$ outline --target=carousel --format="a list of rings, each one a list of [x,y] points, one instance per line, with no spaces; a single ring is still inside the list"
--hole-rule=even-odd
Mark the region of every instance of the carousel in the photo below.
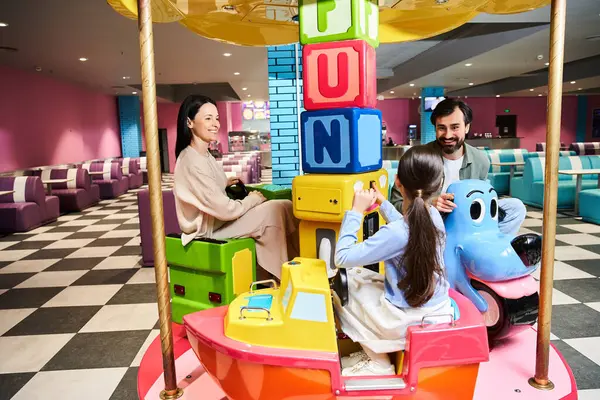
[[[198,0],[106,0],[119,14],[138,21],[143,92],[143,105],[160,329],[160,336],[148,347],[138,371],[138,395],[140,399],[263,400],[406,399],[578,399],[574,376],[563,356],[550,342],[562,96],[566,0],[378,0],[264,0],[214,1]],[[344,212],[351,207],[354,190],[376,186],[384,194],[395,181],[382,166],[381,115],[376,106],[375,49],[382,43],[407,42],[430,38],[459,27],[481,13],[498,14],[520,13],[551,5],[551,28],[543,235],[503,236],[498,230],[497,195],[488,182],[467,180],[455,183],[447,189],[466,212],[454,212],[445,222],[449,239],[444,257],[450,283],[453,311],[444,323],[423,321],[408,328],[406,350],[391,355],[396,374],[387,376],[341,376],[341,358],[358,347],[340,331],[333,304],[347,302],[346,270],[336,268],[332,255]],[[302,173],[293,180],[291,191],[263,185],[259,189],[268,198],[290,198],[300,225],[300,256],[283,264],[281,281],[255,281],[256,264],[253,240],[195,240],[185,248],[176,234],[165,238],[159,156],[152,24],[178,22],[200,36],[243,46],[303,45],[304,112],[298,114]],[[341,152],[337,157],[313,155],[323,138],[315,133],[315,124],[335,119],[347,122],[345,137],[336,139]],[[359,238],[367,239],[385,222],[376,207],[366,211]],[[474,203],[491,205],[475,217],[468,209]],[[530,274],[540,267],[541,279],[538,284]],[[381,271],[381,264],[360,267]],[[236,193],[244,193],[248,190],[241,184]]]

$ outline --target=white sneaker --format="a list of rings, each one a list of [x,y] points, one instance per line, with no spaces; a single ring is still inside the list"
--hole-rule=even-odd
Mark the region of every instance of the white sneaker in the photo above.
[[[378,364],[369,359],[369,360],[359,362],[353,366],[342,370],[342,376],[362,376],[385,375],[395,375],[393,366],[391,365],[387,368],[382,367]]]
[[[352,353],[348,356],[344,357],[342,357],[341,362],[342,369],[348,368],[353,366],[360,362],[361,361],[365,361],[369,359],[367,355],[364,351],[359,351],[357,352]]]

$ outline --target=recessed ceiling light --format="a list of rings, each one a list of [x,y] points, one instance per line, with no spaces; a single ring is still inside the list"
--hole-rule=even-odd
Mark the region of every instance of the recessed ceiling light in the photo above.
[[[547,62],[546,61],[545,66],[549,66],[550,64],[551,63]]]
[[[419,96],[419,99],[423,98],[421,97],[423,96]]]
[[[538,97],[541,97],[542,95],[543,94],[538,94]]]
[[[130,77],[128,76],[123,76],[124,81],[125,80],[130,79]]]
[[[79,58],[79,60],[83,62],[84,62],[88,60],[87,58],[83,57]]]
[[[240,75],[240,73],[238,72],[234,72],[234,75]]]
[[[231,53],[224,53],[223,56],[228,57],[232,56],[231,55]]]
[[[250,93],[249,95],[248,93],[247,97],[251,97]]]
[[[471,82],[470,84],[469,82],[469,86],[473,86],[475,84]]]
[[[390,91],[390,94],[394,94],[395,93],[392,89],[392,91]]]
[[[499,96],[501,95],[496,95],[497,98],[501,97]]]
[[[569,83],[574,84],[576,83],[576,81],[572,81]]]
[[[133,91],[132,94],[135,95],[137,94],[137,91]]]
[[[241,89],[244,91],[245,91],[248,89],[245,87]]]
[[[582,90],[582,88],[578,88],[578,90]]]
[[[412,83],[408,86],[412,87],[416,86]]]
[[[9,25],[6,23],[0,22],[0,27],[6,27]]]
[[[470,63],[466,63],[465,66],[468,67],[472,66],[474,64]]]
[[[535,89],[530,89],[530,92],[533,92],[534,90]]]
[[[412,94],[416,96],[416,93],[414,93]]]

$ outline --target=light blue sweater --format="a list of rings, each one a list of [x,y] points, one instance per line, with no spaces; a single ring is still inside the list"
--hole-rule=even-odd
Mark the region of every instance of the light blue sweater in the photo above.
[[[399,274],[397,266],[400,262],[401,257],[404,253],[408,240],[409,228],[404,218],[389,201],[381,203],[380,212],[386,223],[372,236],[363,242],[357,244],[357,233],[362,225],[363,215],[352,210],[347,211],[343,219],[335,252],[335,265],[340,268],[349,268],[373,264],[384,260],[385,270],[385,294],[388,301],[400,308],[411,308],[406,301],[404,294],[398,287],[398,283],[404,273]],[[439,276],[433,297],[422,307],[430,307],[435,306],[448,299],[449,284],[445,278]],[[444,223],[440,214],[434,207],[430,207],[430,213],[435,225],[440,231],[445,233]],[[443,266],[443,255],[444,249],[441,245],[438,249],[439,259]],[[405,269],[401,266],[401,271]]]

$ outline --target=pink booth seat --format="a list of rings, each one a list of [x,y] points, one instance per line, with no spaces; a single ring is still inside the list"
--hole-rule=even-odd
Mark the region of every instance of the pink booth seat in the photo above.
[[[252,172],[250,168],[246,166],[234,165],[236,166],[223,166],[223,170],[228,178],[235,177],[239,179],[244,183],[254,183],[252,180]]]
[[[129,178],[122,175],[121,164],[116,160],[100,162],[85,163],[80,167],[91,173],[92,183],[99,186],[100,199],[111,199],[119,196],[127,192],[129,187]],[[93,174],[96,172],[104,172],[101,174]]]
[[[139,165],[139,159],[126,157],[127,158],[120,159],[119,161],[121,165],[123,175],[127,177],[129,182],[129,186],[128,189],[135,189],[141,187],[143,183],[143,175]]]
[[[152,221],[150,212],[149,189],[143,189],[137,193],[138,201],[138,208],[141,244],[142,250],[142,266],[154,266],[154,261],[153,241],[152,232]],[[181,230],[179,226],[176,213],[175,202],[173,191],[170,189],[162,191],[163,201],[163,208],[165,235],[173,233],[180,234]]]
[[[51,194],[59,199],[61,212],[67,212],[80,211],[98,203],[100,199],[99,185],[91,183],[90,175],[86,169],[76,168],[70,168],[68,169],[51,169],[35,171],[35,175],[41,177],[42,182],[49,179],[68,179],[67,183],[53,183],[51,187]]]
[[[40,177],[34,176],[22,176],[20,177],[0,177],[0,192],[5,191],[10,191],[14,192],[0,196],[0,232],[4,233],[25,232],[47,223],[55,221],[60,214],[58,197],[54,196],[46,196],[42,182]]]

